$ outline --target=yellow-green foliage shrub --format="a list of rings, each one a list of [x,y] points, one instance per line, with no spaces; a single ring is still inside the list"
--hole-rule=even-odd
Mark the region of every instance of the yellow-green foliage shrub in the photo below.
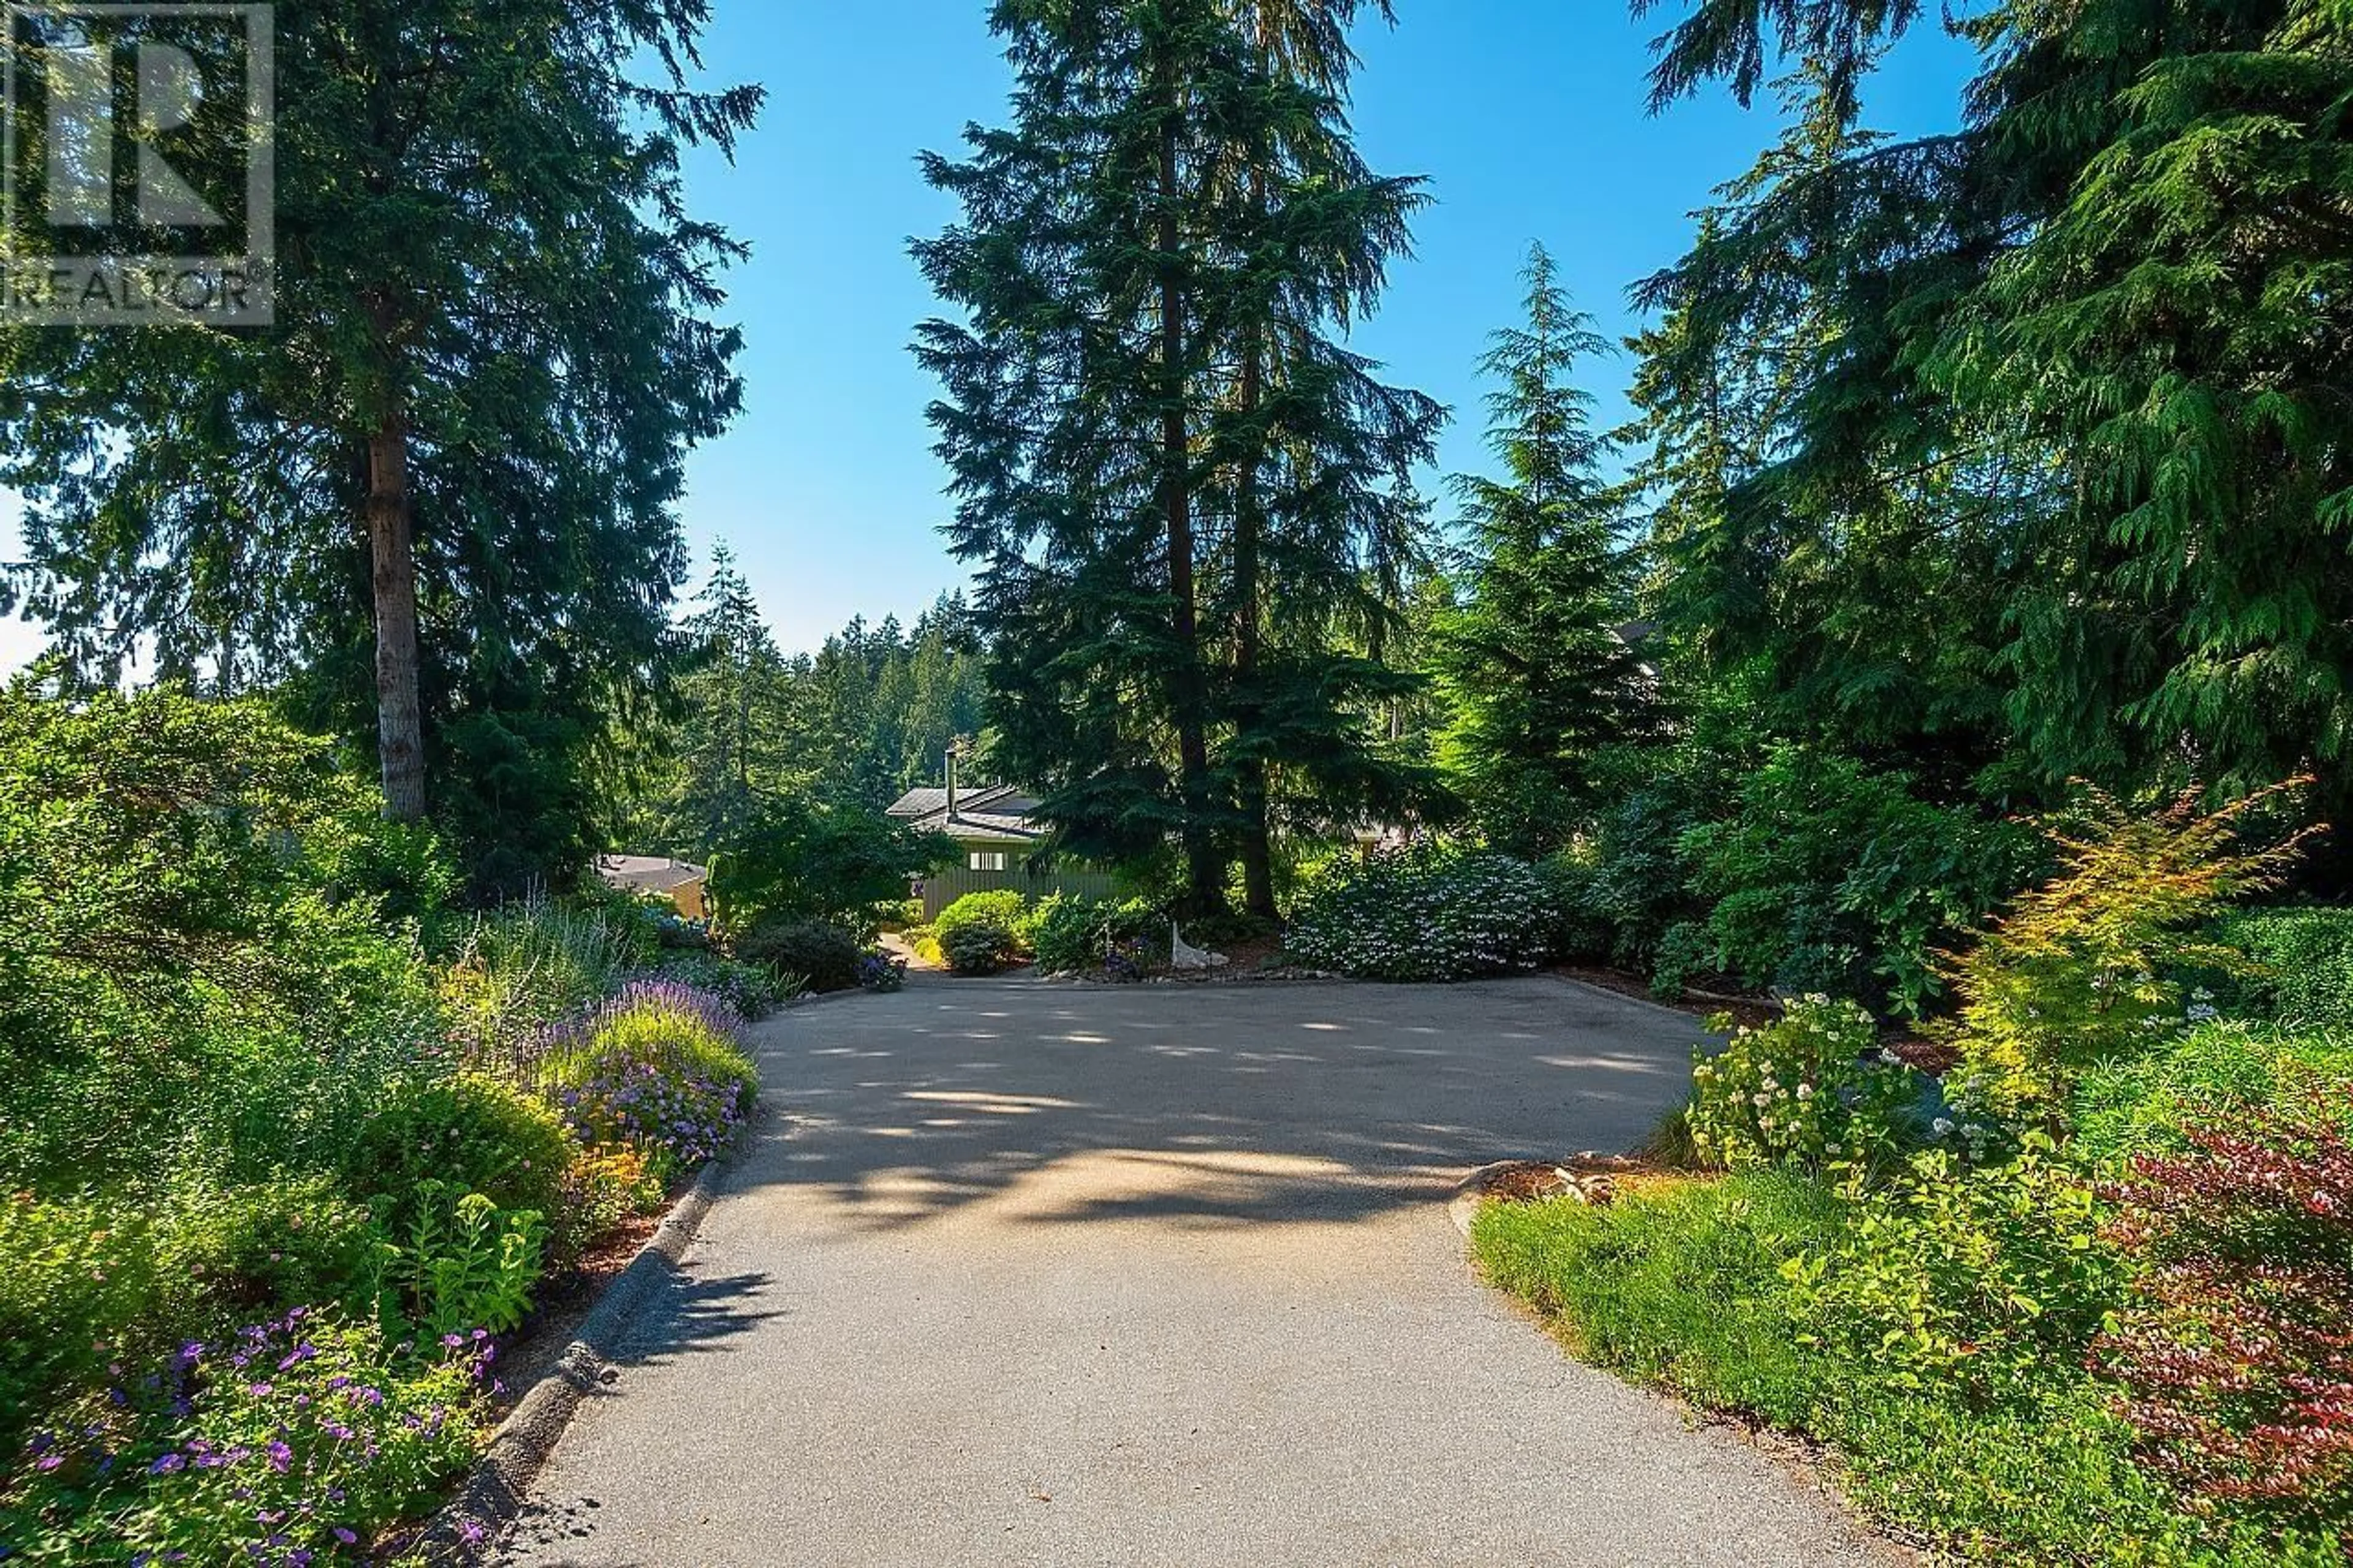
[[[2000,1106],[2012,1111],[2057,1099],[2073,1074],[2099,1063],[2137,1054],[2173,1037],[2188,1020],[2187,972],[2199,968],[2234,969],[2244,962],[2235,951],[2196,934],[2236,900],[2274,886],[2300,847],[2300,837],[2266,849],[2244,847],[2241,829],[2283,790],[2267,791],[2209,813],[2188,795],[2155,816],[2132,812],[2101,792],[2086,789],[2077,827],[2052,827],[2062,868],[2052,880],[2022,894],[1974,947],[1946,968],[1961,1005],[1946,1033],[1961,1050],[1974,1080]]]

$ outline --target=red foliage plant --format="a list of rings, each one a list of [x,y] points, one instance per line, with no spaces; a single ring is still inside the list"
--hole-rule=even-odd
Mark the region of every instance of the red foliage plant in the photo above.
[[[2094,1348],[2095,1364],[2126,1386],[2119,1412],[2137,1429],[2152,1466],[2219,1507],[2263,1512],[2284,1525],[2337,1529],[2353,1521],[2353,1141],[2348,1140],[2349,1089],[2342,1084],[2296,1094],[2290,1109],[2190,1128],[2186,1153],[2142,1156],[2108,1194],[2120,1207],[2111,1236],[2142,1264],[2132,1306]]]

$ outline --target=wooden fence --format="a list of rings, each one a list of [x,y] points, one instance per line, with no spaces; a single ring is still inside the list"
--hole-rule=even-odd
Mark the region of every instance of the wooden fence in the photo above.
[[[1010,889],[1018,891],[1033,903],[1058,892],[1096,900],[1116,900],[1125,895],[1117,878],[1107,872],[1072,868],[1036,874],[1018,868],[999,872],[955,868],[925,878],[923,888],[924,920],[934,920],[947,906],[966,894]]]

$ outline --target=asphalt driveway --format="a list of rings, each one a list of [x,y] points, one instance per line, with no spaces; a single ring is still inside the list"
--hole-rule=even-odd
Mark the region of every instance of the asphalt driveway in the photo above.
[[[905,993],[789,1013],[760,1037],[770,1113],[658,1308],[638,1320],[615,1382],[583,1407],[512,1538],[511,1561],[550,1568],[967,1564],[1852,1564],[1881,1560],[1830,1502],[1727,1433],[1693,1430],[1670,1405],[1575,1363],[1470,1273],[1444,1202],[1467,1171],[1496,1158],[1631,1146],[1685,1089],[1694,1026],[1675,1016],[1561,981],[1531,980],[1443,989],[1355,986],[1072,988],[1018,979],[995,984],[920,980]]]

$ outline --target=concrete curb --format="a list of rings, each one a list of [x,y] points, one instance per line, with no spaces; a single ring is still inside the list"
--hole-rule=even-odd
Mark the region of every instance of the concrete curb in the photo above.
[[[1692,1027],[1695,1035],[1707,1038],[1702,1018],[1675,1006],[1649,998],[1631,994],[1563,974],[1543,972],[1530,977],[1544,980],[1592,995],[1609,998],[1634,1007],[1673,1016]]]
[[[756,1125],[747,1128],[736,1149],[710,1163],[590,1312],[559,1362],[521,1400],[497,1431],[461,1497],[444,1510],[404,1560],[438,1568],[472,1568],[490,1560],[501,1532],[518,1517],[532,1487],[587,1394],[600,1387],[623,1334],[658,1285],[676,1271],[746,1140],[757,1132]]]
[[[832,993],[806,994],[789,999],[780,1005],[778,1012],[787,1012],[862,997],[871,994],[861,988],[855,988],[850,990]]]

